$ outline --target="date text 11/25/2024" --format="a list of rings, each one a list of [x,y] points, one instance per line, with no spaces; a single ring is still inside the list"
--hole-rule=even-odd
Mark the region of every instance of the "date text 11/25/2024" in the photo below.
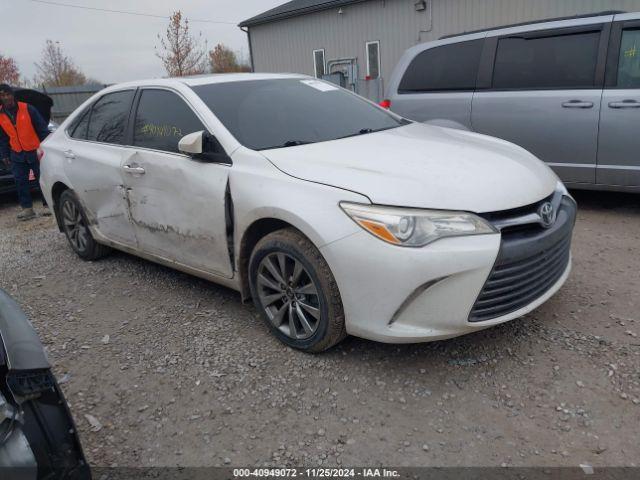
[[[315,478],[396,478],[400,476],[397,470],[381,468],[279,468],[241,469],[233,469],[233,474],[234,478],[264,477]]]

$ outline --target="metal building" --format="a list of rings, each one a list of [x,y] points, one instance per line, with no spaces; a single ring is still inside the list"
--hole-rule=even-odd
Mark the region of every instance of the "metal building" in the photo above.
[[[53,101],[52,116],[52,120],[57,123],[61,123],[65,119],[79,106],[85,101],[97,92],[106,87],[106,85],[98,84],[83,85],[62,87],[46,87],[44,86],[37,88],[37,90],[50,96]]]
[[[294,72],[330,78],[376,101],[382,96],[384,84],[403,52],[415,44],[437,39],[443,36],[516,23],[614,10],[627,11],[640,11],[640,0],[294,0],[242,22],[240,26],[248,33],[252,64],[255,72]]]

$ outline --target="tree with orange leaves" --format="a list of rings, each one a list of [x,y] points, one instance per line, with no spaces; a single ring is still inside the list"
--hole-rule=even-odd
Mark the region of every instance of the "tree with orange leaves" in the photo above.
[[[222,73],[245,72],[252,71],[250,66],[239,62],[235,52],[223,44],[218,44],[209,53],[209,61],[212,73]]]
[[[0,53],[0,83],[4,83],[12,85],[17,85],[20,81],[20,73],[17,64],[13,58],[5,56]]]

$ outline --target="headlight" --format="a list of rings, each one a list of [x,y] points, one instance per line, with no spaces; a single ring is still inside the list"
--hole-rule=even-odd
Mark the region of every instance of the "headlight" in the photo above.
[[[448,237],[498,233],[493,227],[480,217],[466,212],[433,210],[424,210],[404,208],[387,207],[341,202],[340,206],[348,216],[364,229],[373,235],[391,244],[410,247],[421,247],[441,238]]]

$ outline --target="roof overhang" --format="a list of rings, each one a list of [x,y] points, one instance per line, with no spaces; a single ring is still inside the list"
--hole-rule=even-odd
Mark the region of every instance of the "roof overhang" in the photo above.
[[[284,8],[287,4],[276,7],[261,14],[246,20],[237,25],[241,28],[250,27],[262,24],[274,22],[290,18],[349,5],[368,1],[370,0],[319,0],[315,2],[291,2],[290,8]]]

